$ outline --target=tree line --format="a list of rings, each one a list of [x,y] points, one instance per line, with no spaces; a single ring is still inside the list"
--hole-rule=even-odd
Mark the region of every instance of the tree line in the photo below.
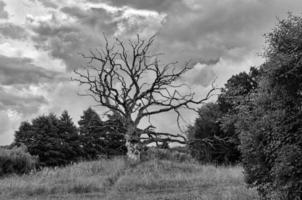
[[[26,146],[29,153],[39,157],[39,166],[60,166],[69,164],[73,162],[96,159],[100,156],[108,157],[119,155],[126,155],[125,139],[124,136],[125,130],[119,121],[117,116],[109,115],[107,121],[102,121],[98,114],[91,108],[89,108],[82,113],[83,114],[78,122],[79,128],[76,127],[67,111],[65,111],[58,117],[53,114],[39,116],[30,122],[23,122],[15,133],[15,139],[12,146],[19,146],[23,144]]]

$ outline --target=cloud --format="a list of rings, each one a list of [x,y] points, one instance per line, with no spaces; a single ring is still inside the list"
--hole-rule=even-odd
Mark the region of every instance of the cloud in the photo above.
[[[9,23],[2,23],[4,24],[0,24],[0,34],[4,37],[10,39],[25,39],[27,36],[26,30],[20,26]]]
[[[8,13],[5,9],[6,4],[2,1],[0,1],[0,18],[4,19],[8,19]]]
[[[82,89],[77,82],[63,82],[56,84],[49,85],[47,89],[46,87],[47,92],[44,97],[47,99],[48,103],[43,105],[40,110],[40,113],[47,113],[52,112],[57,114],[61,114],[65,110],[67,110],[73,118],[75,123],[79,120],[81,115],[82,115],[84,110],[86,110],[89,106],[93,106],[93,109],[100,111],[100,115],[104,109],[98,106],[97,107],[98,103],[94,101],[91,97],[88,96],[84,97],[77,94]]]
[[[84,60],[79,55],[79,53],[85,53],[92,49],[96,49],[104,44],[103,32],[108,36],[114,36],[128,38],[136,35],[133,33],[149,34],[154,33],[161,25],[162,20],[165,16],[153,11],[138,11],[131,8],[112,8],[102,4],[93,4],[87,7],[74,6],[64,7],[61,10],[62,14],[52,14],[51,16],[39,17],[28,17],[28,22],[30,27],[35,34],[32,38],[37,47],[50,52],[52,56],[63,60],[67,66],[67,70],[71,70],[80,67]]]
[[[9,118],[6,112],[2,111],[0,111],[0,135],[3,134],[9,130],[10,119]]]
[[[195,65],[193,69],[187,72],[184,77],[186,81],[187,79],[190,84],[200,85],[204,87],[206,87],[210,85],[216,77],[216,75],[213,69],[212,70],[214,63],[213,65],[201,64],[199,63]],[[215,64],[218,63],[217,61]]]
[[[30,59],[24,58],[8,57],[0,55],[0,84],[4,85],[27,84],[37,84],[49,82],[53,81],[64,80],[64,78],[62,74],[42,68],[32,64]]]
[[[28,92],[22,88],[16,88],[12,87],[10,88],[0,87],[0,106],[1,110],[13,110],[21,114],[26,116],[27,115],[36,113],[39,109],[41,105],[46,104],[47,104],[47,101],[43,96],[39,95],[31,94],[30,91]]]
[[[52,57],[60,59],[66,64],[68,71],[76,68],[80,67],[83,60],[79,53],[88,52],[92,47],[94,49],[98,47],[100,43],[101,32],[96,33],[90,28],[84,27],[79,23],[65,22],[63,23],[59,21],[61,20],[54,17],[50,19],[45,21],[35,18],[30,23],[30,25],[35,34],[32,39],[38,49],[49,52]]]
[[[182,1],[180,0],[151,0],[153,1],[147,0],[107,0],[108,3],[112,5],[121,7],[122,6],[129,6],[138,9],[155,10],[160,12],[164,12],[170,9],[173,5],[178,3]],[[99,0],[89,0],[92,2],[96,2]]]
[[[54,1],[50,0],[37,0],[40,2],[46,7],[53,8],[58,8],[58,6]]]
[[[16,112],[12,110],[5,111],[1,110],[0,111],[0,145],[6,145],[10,144],[13,140],[14,136],[14,130],[16,130],[20,124],[22,117]]]

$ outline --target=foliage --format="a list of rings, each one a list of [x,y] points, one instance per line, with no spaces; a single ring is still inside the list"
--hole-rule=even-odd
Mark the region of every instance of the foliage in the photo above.
[[[86,159],[96,159],[102,150],[103,146],[103,143],[101,139],[99,134],[100,132],[99,128],[102,124],[102,122],[99,116],[93,109],[89,108],[88,109],[84,111],[82,116],[81,117],[80,121],[78,121],[79,127],[79,131],[81,142],[81,143],[83,150],[83,157]]]
[[[19,146],[21,147],[16,147],[16,146],[11,149],[8,149],[0,148],[0,176],[1,176],[13,173],[20,174],[27,173],[34,169],[35,169],[38,159],[28,153],[26,147],[23,145]]]
[[[262,73],[258,85],[257,89],[246,97],[244,102],[240,106],[239,119],[236,126],[240,132],[241,146],[244,167],[246,172],[246,178],[249,185],[257,187],[262,197],[266,199],[280,199],[285,200],[298,199],[301,197],[302,185],[302,172],[301,168],[302,158],[302,112],[301,108],[302,72],[301,58],[302,54],[302,18],[290,15],[286,19],[280,20],[278,25],[271,33],[267,34],[268,47],[265,53],[267,62],[261,66]]]
[[[63,143],[61,149],[62,147],[62,152],[64,156],[65,161],[69,163],[72,162],[79,160],[81,155],[83,154],[83,150],[80,148],[81,144],[80,136],[79,136],[77,127],[74,124],[70,116],[67,111],[64,111],[60,117],[59,119],[58,130],[58,135],[61,139]]]
[[[260,73],[260,72],[261,71],[254,67],[250,67],[250,73],[242,72],[236,75],[233,75],[227,82],[222,90],[221,94],[218,97],[217,103],[219,104],[220,108],[223,113],[232,113],[236,112],[236,107],[243,101],[245,96],[247,95],[256,88],[258,84],[257,80]]]
[[[124,137],[125,129],[123,125],[117,116],[108,116],[109,119],[106,121],[102,121],[97,113],[93,109],[89,108],[84,111],[80,121],[77,123],[79,124],[80,136],[82,142],[84,154],[84,158],[89,159],[95,159],[101,155],[106,155],[107,157],[126,154],[125,139]]]
[[[227,82],[219,95],[216,103],[210,103],[206,104],[199,109],[199,115],[193,126],[189,126],[188,131],[189,146],[191,151],[192,156],[198,160],[205,162],[212,162],[220,164],[226,164],[235,163],[240,161],[240,153],[238,148],[240,143],[238,135],[239,133],[236,129],[235,125],[238,120],[239,107],[247,95],[254,91],[258,84],[257,80],[261,73],[261,71],[254,67],[251,67],[249,73],[243,72],[232,76]]]
[[[215,162],[220,160],[220,156],[218,152],[218,147],[214,148],[211,144],[203,142],[203,139],[213,139],[215,135],[221,135],[223,134],[220,128],[218,123],[218,119],[221,114],[221,112],[218,105],[213,103],[208,103],[199,109],[198,113],[199,115],[195,122],[194,126],[189,127],[188,132],[189,148],[192,156],[196,159],[200,161],[209,162]]]
[[[208,103],[199,109],[199,115],[195,122],[194,126],[190,126],[188,129],[189,148],[192,156],[196,159],[203,162],[212,162],[220,164],[224,163],[225,164],[233,163],[238,161],[240,156],[238,148],[238,143],[236,139],[237,137],[234,132],[229,131],[224,131],[221,127],[221,116],[223,116],[223,112],[221,111],[220,106],[216,103]]]
[[[65,110],[59,120],[54,114],[50,114],[47,116],[40,116],[34,119],[33,119],[31,123],[23,122],[15,134],[15,143],[20,144],[22,143],[26,145],[30,154],[39,156],[39,161],[41,166],[52,166],[65,165],[78,160],[80,155],[80,148],[78,142],[78,135],[77,130],[67,112]]]
[[[126,141],[125,140],[125,135],[126,131],[125,124],[124,125],[121,118],[122,117],[117,114],[113,115],[107,115],[108,119],[104,122],[103,123],[103,128],[102,132],[103,132],[104,147],[105,151],[103,153],[109,157],[113,156],[124,155],[127,153],[127,149],[125,145]]]

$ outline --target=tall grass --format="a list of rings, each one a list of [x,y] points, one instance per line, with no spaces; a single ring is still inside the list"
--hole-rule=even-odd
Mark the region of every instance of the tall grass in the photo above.
[[[165,160],[154,160],[142,164],[135,168],[128,170],[126,174],[116,183],[110,194],[107,195],[108,199],[116,200],[120,199],[139,200],[171,199],[175,200],[190,199],[202,200],[203,199],[212,200],[216,199],[223,200],[248,200],[257,199],[256,191],[247,189],[244,183],[242,171],[242,167],[217,167],[209,165],[199,165],[195,163],[183,163]]]
[[[110,160],[103,160],[79,163],[68,167],[55,169],[47,168],[32,174],[20,176],[16,175],[0,179],[0,199],[12,199],[16,200],[27,199],[31,200],[38,199],[74,200],[87,199],[92,200],[96,199],[115,200],[157,200],[161,199],[172,200],[194,199],[203,200],[248,200],[257,199],[257,193],[253,190],[247,189],[244,183],[243,178],[242,168],[238,166],[234,167],[217,167],[209,165],[201,165],[189,161],[181,162],[173,160],[165,160],[156,159],[143,162],[137,165],[129,165],[123,157]]]
[[[97,193],[102,196],[105,192],[113,178],[118,175],[124,169],[126,165],[123,159],[118,158],[111,160],[104,160],[88,162],[84,162],[62,168],[46,168],[33,174],[20,176],[14,175],[0,180],[0,197],[7,199],[21,198],[27,199],[36,196],[54,196],[70,194]]]

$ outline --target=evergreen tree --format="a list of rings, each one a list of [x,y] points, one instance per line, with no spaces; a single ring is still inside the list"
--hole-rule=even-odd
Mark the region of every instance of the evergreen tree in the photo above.
[[[117,114],[112,114],[114,115],[108,115],[108,120],[104,122],[103,126],[103,130],[102,130],[105,142],[105,146],[104,150],[105,150],[104,154],[106,154],[108,158],[110,156],[120,155],[124,155],[127,153],[127,149],[125,145],[125,137],[126,129],[121,116]]]
[[[106,156],[108,157],[116,155],[122,155],[126,154],[125,139],[124,135],[126,130],[124,124],[123,124],[120,116],[116,115],[108,115],[108,121],[102,121],[97,113],[93,109],[89,108],[83,112],[83,116],[81,116],[81,120],[77,123],[79,124],[80,136],[82,143],[83,151],[85,155],[83,156],[87,159],[95,159],[99,156]]]
[[[37,118],[32,120],[32,130],[34,134],[34,137],[29,146],[25,144],[28,148],[28,151],[33,155],[38,155],[41,166],[53,166],[62,165],[66,164],[64,154],[62,153],[63,141],[59,136],[58,131],[59,120],[54,114],[50,114],[47,116],[40,116]]]
[[[15,138],[14,143],[19,144],[17,145],[28,144],[25,146],[28,146],[32,144],[31,140],[32,141],[34,141],[34,139],[35,135],[33,131],[32,126],[29,122],[22,122],[19,128],[20,129],[15,132]]]
[[[104,146],[104,142],[102,137],[101,136],[102,130],[102,126],[103,124],[99,116],[93,109],[89,107],[88,109],[84,111],[82,116],[78,123],[79,124],[80,136],[83,152],[83,157],[87,159],[95,159],[102,153]]]
[[[236,130],[235,125],[238,120],[238,111],[239,107],[247,95],[251,93],[257,86],[257,81],[260,71],[252,66],[249,73],[243,72],[232,76],[227,82],[220,95],[219,95],[216,103],[208,103],[199,109],[199,115],[195,122],[194,126],[189,127],[188,132],[189,141],[189,146],[192,156],[199,160],[207,162],[223,163],[226,164],[240,161],[240,156],[239,145],[240,143],[238,135],[240,133]]]
[[[78,139],[77,130],[67,112],[64,112],[59,120],[54,114],[50,114],[47,116],[43,115],[33,119],[31,123],[23,122],[15,134],[15,145],[23,144],[27,147],[30,154],[39,156],[39,164],[42,166],[57,166],[69,164],[70,162],[78,160],[80,156],[80,147]]]
[[[59,137],[62,138],[63,144],[62,152],[63,151],[64,151],[65,159],[66,162],[73,162],[78,160],[82,155],[80,139],[78,131],[71,118],[67,111],[64,111],[60,117],[59,122],[59,127],[58,134],[59,132]]]

